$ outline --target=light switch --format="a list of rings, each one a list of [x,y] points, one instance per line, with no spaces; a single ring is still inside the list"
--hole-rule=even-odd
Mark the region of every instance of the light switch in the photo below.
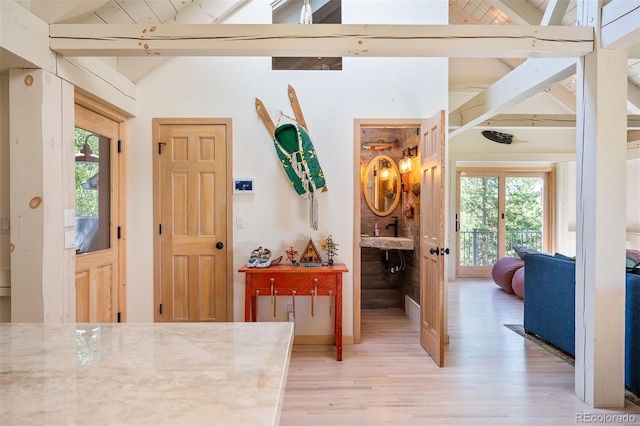
[[[238,215],[236,215],[236,228],[244,228],[245,226],[245,216],[240,214]]]
[[[64,236],[64,248],[67,249],[74,249],[76,246],[75,236],[75,232],[73,231],[65,231]]]
[[[75,210],[73,209],[65,209],[64,212],[64,226],[67,227],[74,227],[75,225]]]

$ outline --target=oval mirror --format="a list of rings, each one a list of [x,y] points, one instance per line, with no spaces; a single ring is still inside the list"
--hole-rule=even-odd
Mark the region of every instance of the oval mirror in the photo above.
[[[378,155],[370,161],[365,170],[363,182],[363,188],[366,202],[372,212],[379,216],[386,216],[392,213],[398,204],[400,199],[400,176],[398,166],[392,158],[386,155]]]

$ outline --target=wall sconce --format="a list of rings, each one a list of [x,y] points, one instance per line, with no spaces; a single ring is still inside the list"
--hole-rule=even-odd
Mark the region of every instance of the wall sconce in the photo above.
[[[383,160],[383,168],[382,168],[380,177],[382,181],[387,181],[389,178],[390,171],[389,168],[390,164],[385,160]]]
[[[99,157],[94,154],[89,145],[87,141],[90,137],[94,136],[100,138],[97,134],[93,133],[89,133],[85,138],[84,143],[78,154],[75,154],[75,161],[79,163],[95,163],[99,162]]]
[[[402,192],[409,192],[409,177],[412,167],[412,158],[416,156],[418,147],[417,146],[406,148],[403,152],[403,157],[399,163],[399,169],[402,176]]]

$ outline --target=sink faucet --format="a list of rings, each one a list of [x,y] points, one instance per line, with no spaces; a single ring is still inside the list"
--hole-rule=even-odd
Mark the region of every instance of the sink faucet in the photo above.
[[[394,237],[398,237],[398,220],[399,220],[398,216],[392,216],[395,222],[387,224],[385,229],[389,229],[391,227],[395,228],[394,229]]]

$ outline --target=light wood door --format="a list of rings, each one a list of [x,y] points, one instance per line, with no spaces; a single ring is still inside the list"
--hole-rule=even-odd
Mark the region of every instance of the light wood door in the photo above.
[[[444,366],[444,353],[445,335],[444,330],[445,308],[444,268],[445,254],[448,250],[444,244],[445,214],[445,157],[444,110],[440,112],[422,124],[421,149],[421,170],[422,176],[421,205],[425,207],[421,211],[421,238],[420,293],[420,338],[421,344],[439,366]]]
[[[155,182],[157,228],[156,251],[156,321],[226,321],[228,285],[227,278],[227,199],[226,193],[227,141],[230,131],[226,123],[210,124],[188,121],[184,123],[163,123],[155,120],[154,127],[158,136],[155,150],[157,178]]]
[[[77,104],[75,108],[76,132],[76,261],[75,266],[76,322],[115,322],[120,320],[120,299],[124,297],[124,291],[118,287],[121,281],[120,246],[122,233],[121,212],[121,185],[123,170],[118,146],[120,145],[120,124],[113,120]],[[89,144],[93,146],[92,155],[80,158],[78,151]],[[90,178],[82,175],[82,167],[90,164],[95,167]]]

